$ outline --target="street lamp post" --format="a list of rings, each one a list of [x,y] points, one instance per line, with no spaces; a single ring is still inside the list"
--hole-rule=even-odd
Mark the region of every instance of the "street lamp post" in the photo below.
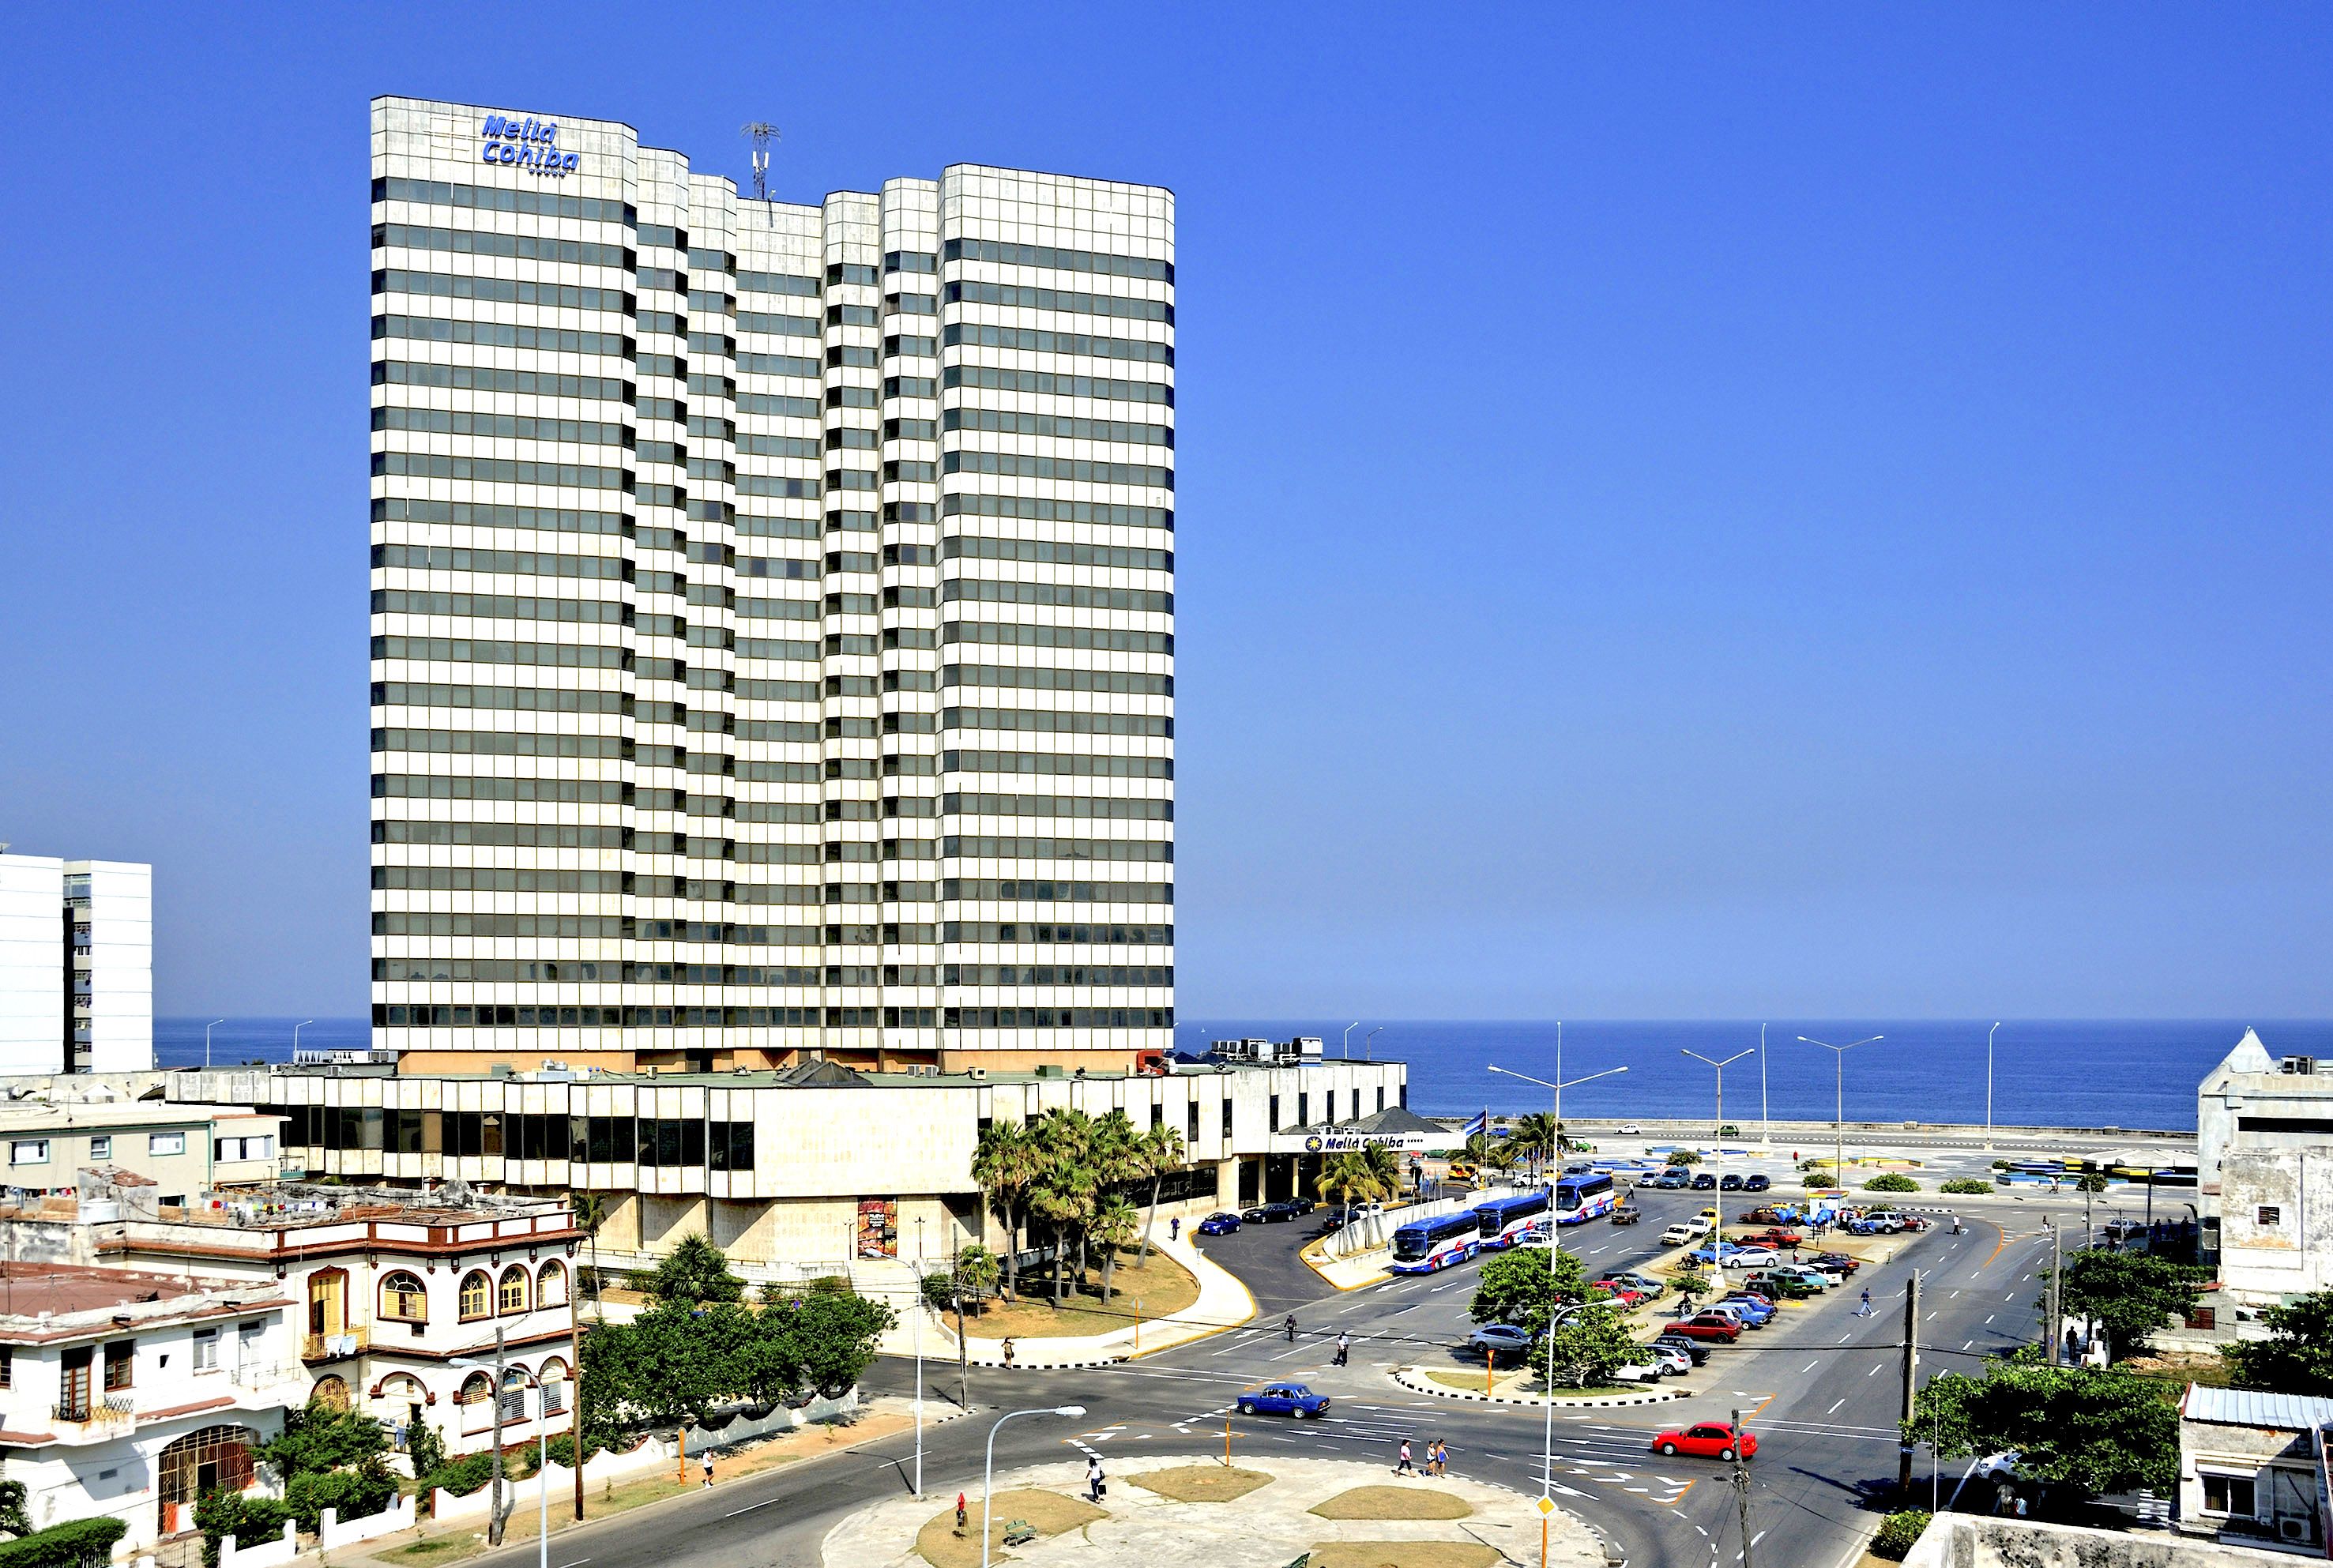
[[[1561,1123],[1560,1095],[1563,1088],[1628,1071],[1625,1066],[1569,1080],[1549,1081],[1494,1066],[1488,1068],[1491,1073],[1515,1077],[1550,1089],[1553,1092],[1556,1120],[1560,1128]],[[1554,1210],[1554,1182],[1560,1167],[1559,1162],[1551,1163],[1549,1170],[1550,1206],[1549,1211],[1550,1271],[1551,1276],[1556,1267],[1556,1256],[1561,1250],[1559,1238],[1560,1229]]]
[[[1060,1407],[1023,1410],[1005,1413],[994,1424],[987,1443],[984,1476],[984,1493],[982,1513],[982,1568],[991,1568],[991,1498],[993,1478],[994,1448],[997,1433],[1007,1421],[1025,1416],[1052,1415],[1073,1419],[1086,1415],[1085,1406],[1065,1405]]]
[[[206,1071],[212,1066],[211,1043],[211,1030],[219,1024],[226,1022],[225,1018],[213,1020],[205,1026],[205,1053],[204,1065]]]
[[[1543,1438],[1542,1475],[1542,1500],[1551,1505],[1552,1408],[1553,1342],[1556,1330],[1564,1321],[1581,1309],[1578,1305],[1556,1309],[1551,1315],[1548,1330],[1549,1363],[1543,1381],[1545,1414]],[[1546,1536],[1543,1529],[1541,1568],[1546,1568]],[[1542,1508],[1543,1519],[1549,1510]]]
[[[539,1568],[547,1568],[548,1541],[547,1412],[541,1382],[536,1380],[537,1396],[539,1507],[539,1532],[538,1553]],[[504,1392],[503,1381],[506,1363],[501,1355],[500,1334],[498,1330],[497,1359],[491,1362],[463,1357],[451,1358],[447,1364],[454,1369],[488,1371],[495,1381],[492,1396],[496,1402],[498,1418]],[[579,1471],[583,1461],[583,1445],[579,1425],[574,1442],[574,1456]]]
[[[1985,1148],[1989,1152],[1994,1148],[1993,1118],[1993,1085],[1994,1038],[2001,1025],[1997,1020],[1988,1032],[1987,1045],[1986,1111],[1986,1131]]]
[[[916,1389],[914,1405],[916,1455],[913,1496],[923,1496],[923,1362],[921,1339],[921,1324],[927,1307],[923,1293],[924,1244],[925,1216],[917,1216],[916,1219],[917,1298],[914,1310],[914,1351],[916,1361]]]
[[[1341,1057],[1349,1061],[1349,1040],[1352,1030],[1359,1027],[1359,1021],[1355,1022],[1348,1025],[1343,1032],[1341,1046]]]
[[[1726,1289],[1723,1261],[1723,1206],[1722,1185],[1712,1194],[1717,1213],[1710,1241],[1712,1268],[1711,1282],[1714,1295]],[[1721,1060],[1711,1058],[1688,1049],[1681,1049],[1683,1054],[1716,1068],[1716,1127],[1722,1131],[1723,1125],[1723,1066],[1753,1053],[1754,1047]]]
[[[315,1020],[312,1018],[295,1024],[293,1045],[293,1058],[296,1063],[299,1046],[299,1035],[301,1029],[312,1024]]]
[[[1768,1090],[1768,1066],[1765,1050],[1767,1026],[1762,1022],[1761,1032],[1760,1059],[1761,1063],[1762,1146],[1771,1154],[1771,1143]]]
[[[1692,1050],[1681,1048],[1681,1053],[1716,1068],[1716,1097],[1715,1109],[1716,1120],[1713,1126],[1722,1129],[1723,1124],[1723,1066],[1756,1053],[1756,1048],[1752,1047],[1721,1060],[1708,1057]]]
[[[1371,1053],[1374,1037],[1378,1033],[1383,1032],[1384,1026],[1378,1026],[1371,1028],[1364,1038],[1364,1061],[1374,1060]]]
[[[1861,1045],[1878,1042],[1885,1036],[1869,1037],[1841,1046],[1799,1036],[1800,1043],[1813,1044],[1833,1050],[1835,1055],[1835,1157],[1832,1175],[1834,1186],[1844,1187],[1843,1138],[1843,1059],[1846,1052]]]

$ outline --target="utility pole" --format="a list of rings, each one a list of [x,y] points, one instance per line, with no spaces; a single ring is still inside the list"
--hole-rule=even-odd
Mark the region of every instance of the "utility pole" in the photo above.
[[[504,1463],[504,1382],[506,1372],[504,1330],[498,1325],[495,1332],[494,1386],[490,1395],[494,1402],[494,1450],[491,1468],[493,1490],[490,1505],[489,1544],[499,1547],[503,1541],[505,1525],[514,1504],[506,1494]]]
[[[1743,1568],[1752,1568],[1749,1506],[1750,1481],[1742,1449],[1744,1433],[1740,1412],[1737,1407],[1731,1413],[1734,1439],[1733,1470],[1731,1483],[1736,1497],[1742,1547],[1741,1559]]]
[[[571,1418],[571,1456],[574,1465],[573,1487],[573,1517],[579,1523],[584,1519],[584,1488],[583,1468],[586,1458],[582,1358],[581,1353],[580,1315],[577,1298],[581,1270],[575,1269],[571,1252],[569,1271],[570,1335],[574,1391]]]
[[[1915,1443],[1908,1435],[1914,1409],[1916,1389],[1919,1276],[1915,1269],[1909,1277],[1905,1315],[1901,1390],[1902,1430],[1906,1434],[1899,1439],[1898,1498],[1909,1500]]]
[[[2044,1216],[2042,1223],[2051,1230],[2052,1257],[2049,1285],[2045,1295],[2047,1315],[2044,1326],[2044,1341],[2050,1364],[2056,1366],[2060,1361],[2060,1326],[2062,1319],[2060,1270],[2062,1228],[2056,1225],[2051,1217]]]

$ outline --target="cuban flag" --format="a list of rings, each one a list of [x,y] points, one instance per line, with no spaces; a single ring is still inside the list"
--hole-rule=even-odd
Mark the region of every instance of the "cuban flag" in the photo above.
[[[1470,1136],[1480,1133],[1487,1133],[1489,1122],[1487,1110],[1478,1114],[1464,1123],[1460,1130],[1461,1136]]]

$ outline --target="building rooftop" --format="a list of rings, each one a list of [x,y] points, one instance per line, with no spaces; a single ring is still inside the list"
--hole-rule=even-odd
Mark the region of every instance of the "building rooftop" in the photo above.
[[[82,1129],[101,1133],[110,1129],[189,1126],[237,1116],[257,1116],[255,1109],[247,1106],[197,1104],[153,1100],[89,1101],[28,1098],[0,1102],[0,1137],[23,1133]]]
[[[148,1323],[210,1312],[226,1312],[283,1303],[273,1284],[193,1277],[113,1267],[17,1261],[0,1264],[0,1339],[50,1335],[72,1331],[75,1316],[104,1315],[110,1323]]]
[[[2183,1419],[2205,1423],[2299,1432],[2316,1429],[2333,1423],[2333,1398],[2213,1387],[2198,1384],[2190,1386],[2182,1405]]]
[[[552,1071],[521,1070],[514,1073],[433,1071],[410,1076],[453,1082],[493,1082],[520,1084],[570,1083],[664,1087],[697,1085],[727,1088],[814,1087],[955,1087],[1155,1079],[1163,1077],[1350,1066],[1398,1066],[1384,1057],[1372,1062],[1308,1059],[1262,1063],[1230,1060],[1169,1058],[1163,1072],[1109,1071],[1067,1066],[1057,1068],[1019,1071],[982,1070],[979,1074],[888,1072],[850,1067],[832,1062],[804,1063],[790,1068],[696,1072],[574,1071],[554,1066]],[[272,1076],[288,1077],[389,1076],[379,1072],[354,1073],[339,1067],[278,1064],[271,1068]],[[213,1068],[214,1075],[238,1069]],[[181,1069],[189,1074],[206,1070]]]

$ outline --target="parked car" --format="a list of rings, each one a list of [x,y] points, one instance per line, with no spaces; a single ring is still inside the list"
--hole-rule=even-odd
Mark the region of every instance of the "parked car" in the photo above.
[[[1739,1293],[1724,1298],[1713,1305],[1735,1312],[1753,1326],[1763,1327],[1779,1311],[1770,1299],[1752,1293]]]
[[[1302,1383],[1272,1384],[1260,1391],[1242,1394],[1237,1401],[1237,1409],[1242,1415],[1286,1415],[1297,1419],[1318,1418],[1330,1408],[1330,1398],[1314,1392]]]
[[[1691,1181],[1692,1172],[1682,1168],[1671,1167],[1665,1170],[1648,1184],[1663,1190],[1675,1190],[1685,1188]]]
[[[1805,1239],[1802,1234],[1780,1226],[1772,1226],[1764,1230],[1746,1235],[1739,1238],[1745,1244],[1760,1244],[1780,1249],[1787,1249],[1802,1246]]]
[[[1332,1210],[1324,1215],[1317,1234],[1325,1236],[1341,1229],[1347,1222],[1346,1215],[1339,1211]]]
[[[1608,1281],[1596,1281],[1589,1288],[1592,1293],[1604,1296],[1623,1308],[1634,1307],[1647,1298],[1643,1293],[1630,1286]]]
[[[1695,1248],[1687,1256],[1690,1260],[1704,1264],[1733,1262],[1741,1249],[1730,1242],[1708,1241]]]
[[[1798,1275],[1768,1271],[1752,1274],[1744,1283],[1748,1288],[1772,1300],[1803,1299],[1817,1295],[1819,1287],[1810,1284]]]
[[[1313,1212],[1318,1206],[1317,1201],[1313,1199],[1299,1196],[1287,1200],[1289,1206],[1299,1215],[1308,1215]]]
[[[1689,1372],[1695,1363],[1689,1352],[1675,1343],[1656,1340],[1646,1348],[1661,1366],[1665,1375],[1674,1376],[1682,1375]]]
[[[1748,1224],[1775,1224],[1784,1221],[1783,1213],[1772,1207],[1760,1207],[1750,1209],[1739,1217],[1742,1222]]]
[[[1701,1233],[1687,1223],[1680,1222],[1665,1228],[1660,1238],[1660,1243],[1665,1246],[1681,1245],[1695,1240]]]
[[[1731,1191],[1741,1190],[1743,1186],[1743,1177],[1738,1173],[1727,1172],[1721,1177],[1719,1183],[1720,1190]]]
[[[1215,1236],[1235,1232],[1241,1228],[1242,1220],[1240,1214],[1224,1211],[1212,1214],[1199,1223],[1196,1229],[1200,1234]]]
[[[1741,1247],[1731,1260],[1737,1266],[1747,1267],[1762,1267],[1781,1263],[1781,1255],[1771,1248],[1757,1245]]]
[[[1743,1458],[1753,1458],[1757,1448],[1756,1435],[1744,1432],[1738,1437],[1730,1422],[1700,1422],[1684,1429],[1665,1430],[1655,1436],[1650,1446],[1653,1451],[1665,1456],[1687,1455],[1733,1461],[1738,1449]]]
[[[1743,1188],[1744,1191],[1762,1192],[1771,1190],[1771,1179],[1763,1173],[1751,1173],[1744,1180]]]
[[[1691,1365],[1697,1366],[1706,1362],[1710,1353],[1709,1347],[1693,1336],[1677,1334],[1665,1329],[1652,1343],[1656,1347],[1667,1347],[1686,1355]]]
[[[1272,1202],[1253,1206],[1242,1210],[1241,1219],[1248,1224],[1261,1224],[1285,1221],[1295,1218],[1288,1205],[1281,1202]]]
[[[1779,1267],[1777,1273],[1796,1276],[1819,1290],[1827,1290],[1839,1287],[1843,1282],[1843,1276],[1828,1274],[1818,1268],[1803,1265]]]
[[[1638,1124],[1632,1122],[1623,1123],[1617,1129],[1618,1134],[1633,1136],[1641,1134],[1642,1129]]]
[[[1662,1280],[1639,1271],[1628,1270],[1610,1270],[1599,1276],[1601,1280],[1629,1286],[1648,1297],[1657,1297],[1666,1292],[1666,1285]]]
[[[1519,1357],[1528,1351],[1531,1343],[1531,1335],[1524,1329],[1515,1325],[1493,1323],[1484,1324],[1475,1330],[1467,1342],[1469,1350],[1487,1354],[1506,1354]]]
[[[1664,1332],[1664,1335],[1679,1335],[1698,1340],[1712,1340],[1730,1344],[1739,1340],[1743,1330],[1739,1322],[1723,1315],[1704,1311],[1669,1325]]]
[[[1815,1256],[1810,1261],[1817,1266],[1836,1268],[1850,1276],[1861,1267],[1861,1260],[1848,1254],[1834,1251],[1825,1251]]]
[[[1453,1162],[1446,1167],[1446,1179],[1455,1181],[1472,1181],[1477,1174],[1476,1169],[1472,1163],[1464,1162]]]
[[[1694,1174],[1689,1185],[1695,1190],[1713,1190],[1718,1188],[1718,1178],[1714,1173],[1704,1171]]]

